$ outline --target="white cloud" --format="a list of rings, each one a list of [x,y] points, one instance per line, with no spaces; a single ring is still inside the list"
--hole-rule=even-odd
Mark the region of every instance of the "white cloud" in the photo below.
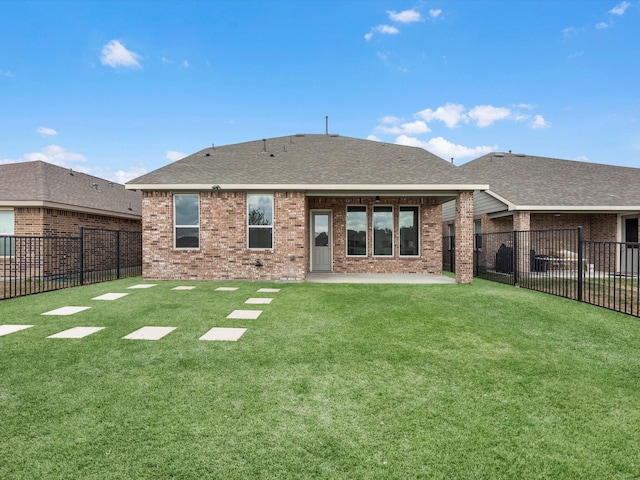
[[[550,127],[550,124],[544,119],[542,115],[535,115],[531,127],[535,129],[546,128]]]
[[[624,1],[619,4],[610,10],[609,13],[620,16],[624,15],[627,8],[631,6],[630,2]]]
[[[127,50],[121,42],[117,40],[112,40],[103,47],[102,51],[102,55],[100,59],[102,64],[114,68],[120,67],[131,68],[142,68],[138,60],[142,57],[133,51]]]
[[[175,161],[179,160],[187,156],[187,154],[181,152],[168,150],[166,153],[166,157],[168,160]]]
[[[374,27],[374,30],[379,33],[383,34],[394,35],[399,33],[399,29],[393,26],[385,25],[381,25]]]
[[[416,10],[405,10],[401,12],[389,11],[386,12],[391,20],[400,23],[412,23],[417,22],[422,20],[420,12]]]
[[[383,133],[399,135],[400,134],[410,134],[417,135],[430,132],[431,130],[425,122],[420,120],[415,120],[417,121],[411,122],[403,123],[399,125],[381,125],[376,127],[376,131]]]
[[[475,120],[478,127],[486,127],[492,125],[495,121],[506,119],[511,116],[511,110],[503,107],[496,107],[489,105],[479,105],[470,110],[468,116],[474,120]]]
[[[162,63],[166,65],[174,63],[173,62],[170,58],[162,56],[161,59]]]
[[[535,108],[536,106],[532,104],[521,103],[519,104],[514,105],[514,108],[517,108],[530,110]]]
[[[58,145],[50,145],[38,152],[34,152],[26,153],[18,159],[4,159],[0,161],[0,163],[15,163],[35,161],[42,161],[64,167],[69,166],[69,164],[76,162],[85,162],[87,159],[84,155],[68,151]]]
[[[14,76],[13,72],[0,70],[0,76],[2,77],[13,78]]]
[[[189,68],[190,66],[189,62],[187,60],[183,60],[182,65],[183,68]]]
[[[400,33],[399,29],[393,26],[387,25],[379,25],[374,27],[373,26],[369,33],[365,34],[364,38],[368,41],[373,37],[375,33],[378,33],[388,35],[394,35]]]
[[[387,124],[395,124],[399,123],[403,121],[403,119],[398,117],[392,116],[385,116],[377,120],[380,122],[378,123]]]
[[[605,22],[600,22],[595,25],[596,30],[597,29],[602,29],[609,28],[612,24]]]
[[[421,118],[427,122],[438,120],[443,122],[449,128],[453,128],[462,122],[467,122],[468,120],[467,116],[465,113],[465,107],[460,104],[447,103],[443,106],[439,107],[435,110],[427,109],[421,111],[415,114],[416,117]]]
[[[424,142],[414,137],[409,137],[405,135],[401,135],[396,138],[395,143],[400,145],[413,146],[423,148],[443,158],[448,159],[474,158],[498,149],[497,145],[489,146],[466,147],[462,145],[457,145],[441,137],[436,137]]]
[[[382,142],[384,140],[382,140],[376,136],[372,134],[371,134],[366,137],[367,140]]]
[[[57,135],[58,133],[57,131],[51,128],[45,127],[40,127],[37,129],[37,133],[44,137]]]
[[[115,181],[118,183],[123,184],[128,181],[143,175],[147,173],[147,169],[143,167],[131,167],[126,171],[122,170],[118,170],[114,173],[112,177],[107,179]]]
[[[436,18],[442,14],[442,10],[440,9],[430,9],[429,12],[429,16],[433,18]]]
[[[589,160],[590,159],[586,156],[582,155],[575,158],[576,161],[588,162]]]

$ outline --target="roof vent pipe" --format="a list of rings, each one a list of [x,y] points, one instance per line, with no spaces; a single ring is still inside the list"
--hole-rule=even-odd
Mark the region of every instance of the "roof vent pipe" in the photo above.
[[[330,117],[326,116],[325,119],[325,135],[328,135],[328,118]]]
[[[266,152],[267,151],[266,146],[266,144],[267,140],[265,139],[263,139],[263,152]]]

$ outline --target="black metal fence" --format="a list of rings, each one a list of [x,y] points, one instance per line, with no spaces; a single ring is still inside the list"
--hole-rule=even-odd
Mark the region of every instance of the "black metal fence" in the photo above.
[[[0,299],[10,298],[87,284],[100,282],[142,275],[142,232],[80,228],[79,237],[50,237],[0,236]]]
[[[485,279],[573,299],[636,316],[640,316],[639,243],[608,242],[583,240],[581,228],[571,229],[524,231],[478,234],[475,239],[474,258],[474,276]],[[455,253],[453,237],[443,237],[443,270],[455,271]]]

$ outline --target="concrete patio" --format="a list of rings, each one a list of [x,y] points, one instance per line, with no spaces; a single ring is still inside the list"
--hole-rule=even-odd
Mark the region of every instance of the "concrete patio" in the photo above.
[[[309,273],[306,278],[306,282],[315,283],[354,283],[387,284],[456,284],[455,278],[442,275],[424,274],[362,274],[356,273],[350,274],[328,273],[315,273]]]

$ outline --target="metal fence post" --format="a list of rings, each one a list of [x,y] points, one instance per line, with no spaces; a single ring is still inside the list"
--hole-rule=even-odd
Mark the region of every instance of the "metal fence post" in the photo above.
[[[519,285],[518,274],[519,276],[518,269],[519,254],[518,249],[519,245],[518,244],[518,232],[513,230],[513,257],[512,262],[513,274],[514,278],[513,281],[513,285]]]
[[[84,285],[84,280],[83,276],[84,270],[84,248],[83,241],[84,233],[84,229],[81,225],[79,236],[79,281],[80,285]]]
[[[578,274],[578,282],[577,301],[582,302],[583,298],[583,227],[579,226],[577,229],[578,239],[578,264],[577,268]]]
[[[120,242],[121,238],[120,234],[120,230],[117,230],[116,235],[116,263],[117,279],[120,279]]]

